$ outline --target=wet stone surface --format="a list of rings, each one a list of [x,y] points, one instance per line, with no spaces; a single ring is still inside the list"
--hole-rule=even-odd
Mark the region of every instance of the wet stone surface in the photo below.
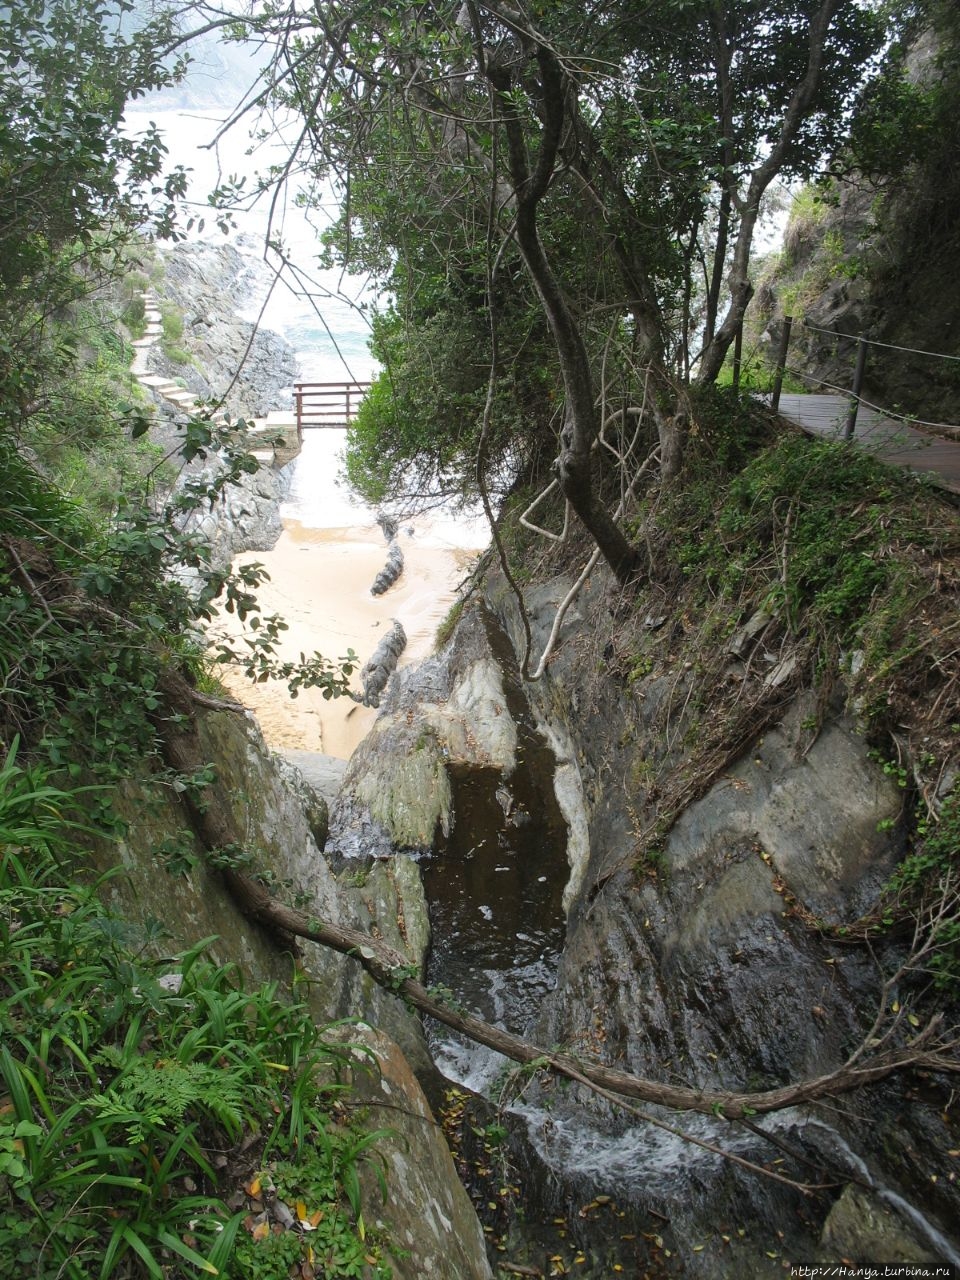
[[[428,969],[429,980],[448,986],[461,1004],[491,1021],[520,1032],[537,1011],[543,995],[552,988],[565,927],[561,901],[565,875],[565,828],[555,802],[538,788],[523,765],[506,781],[497,771],[457,769],[452,776],[454,823],[449,837],[440,841],[434,854],[420,863],[434,938]]]

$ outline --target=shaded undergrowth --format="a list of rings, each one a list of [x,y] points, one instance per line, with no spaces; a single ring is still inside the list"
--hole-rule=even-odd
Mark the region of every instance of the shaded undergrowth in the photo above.
[[[164,933],[157,922],[140,935],[101,907],[94,885],[82,883],[72,863],[84,834],[75,827],[65,836],[64,812],[75,798],[60,791],[40,768],[21,768],[12,752],[0,770],[0,1199],[0,1269],[41,1280],[218,1275],[268,1280],[325,1275],[385,1278],[391,1274],[384,1243],[365,1230],[358,1172],[382,1132],[354,1126],[342,1104],[341,1068],[358,1066],[353,1048],[315,1026],[304,1004],[284,998],[272,985],[246,991],[235,969],[210,964],[203,941],[181,956],[153,960]]]

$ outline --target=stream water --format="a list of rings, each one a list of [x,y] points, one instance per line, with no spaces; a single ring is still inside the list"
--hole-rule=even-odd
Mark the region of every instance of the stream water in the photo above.
[[[492,1023],[521,1034],[537,1013],[543,997],[553,986],[564,933],[562,893],[568,871],[565,852],[566,828],[549,785],[552,771],[544,774],[545,757],[553,757],[529,735],[523,759],[509,780],[490,770],[452,771],[454,822],[450,835],[420,864],[434,939],[428,963],[428,981],[448,987],[459,1004]],[[430,1035],[435,1062],[447,1077],[485,1094],[506,1062],[493,1052],[459,1040],[445,1028],[436,1027]]]

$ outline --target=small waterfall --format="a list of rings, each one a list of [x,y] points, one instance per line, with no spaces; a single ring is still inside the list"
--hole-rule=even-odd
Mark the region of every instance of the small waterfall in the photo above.
[[[570,872],[567,860],[568,828],[554,793],[555,757],[536,731],[518,681],[511,675],[516,663],[506,637],[488,617],[485,625],[491,650],[499,659],[507,708],[517,727],[516,768],[507,776],[496,769],[465,765],[449,766],[453,820],[449,836],[439,840],[432,854],[421,860],[421,872],[431,919],[433,944],[428,961],[428,980],[449,988],[459,1003],[490,1022],[522,1035],[539,1012],[546,994],[553,989],[566,926],[562,897]],[[438,1067],[450,1078],[488,1097],[508,1064],[501,1056],[461,1041],[443,1028],[434,1028],[431,1045]]]
[[[918,1236],[928,1244],[932,1251],[954,1268],[960,1269],[960,1254],[946,1237],[913,1205],[896,1192],[879,1184],[864,1161],[849,1145],[844,1138],[828,1125],[815,1119],[804,1122],[804,1136],[810,1137],[813,1129],[820,1135],[825,1153],[844,1171],[861,1182],[882,1202],[886,1204],[905,1220]],[[786,1112],[779,1121],[786,1119]]]
[[[723,1158],[653,1124],[635,1124],[615,1135],[590,1122],[584,1113],[550,1111],[520,1103],[510,1108],[511,1113],[522,1117],[535,1150],[549,1167],[619,1190],[646,1188],[655,1180],[659,1196],[668,1199],[683,1192],[692,1178],[718,1166]],[[738,1143],[731,1140],[730,1126],[709,1116],[691,1114],[683,1116],[662,1112],[664,1122],[697,1139],[721,1145],[728,1151],[736,1151]],[[748,1147],[750,1141],[743,1140],[738,1145]],[[650,1107],[649,1112],[661,1114],[657,1108]]]
[[[493,1023],[521,1033],[538,1011],[544,995],[552,988],[564,932],[562,895],[567,873],[565,850],[566,829],[553,798],[531,775],[530,752],[524,751],[524,762],[507,781],[495,770],[457,768],[450,771],[455,821],[449,838],[440,843],[435,854],[421,860],[421,870],[430,911],[434,942],[428,965],[428,979],[449,988],[458,1002]],[[462,1042],[445,1029],[436,1028],[431,1039],[435,1060],[444,1074],[477,1092],[488,1093],[506,1064],[501,1056]]]

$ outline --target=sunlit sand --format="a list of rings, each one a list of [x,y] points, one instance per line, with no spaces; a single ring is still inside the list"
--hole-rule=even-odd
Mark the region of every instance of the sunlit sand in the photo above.
[[[317,650],[330,659],[342,658],[352,648],[362,665],[371,655],[393,619],[401,621],[409,640],[399,666],[415,663],[432,652],[437,628],[455,599],[456,591],[477,551],[450,543],[451,527],[428,519],[403,523],[398,538],[406,564],[401,578],[381,597],[372,596],[369,589],[387,557],[387,542],[377,525],[311,529],[296,519],[286,519],[281,537],[272,551],[244,553],[235,563],[261,562],[271,577],[257,592],[263,613],[280,613],[290,627],[282,636],[280,658],[293,660]],[[228,688],[256,713],[268,743],[275,748],[309,750],[347,759],[373,723],[377,712],[344,698],[325,700],[318,689],[305,690],[292,700],[284,686],[273,683],[252,684],[241,672],[224,667],[222,677]],[[232,615],[225,615],[219,624],[236,632],[238,625]],[[465,541],[481,541],[464,526]],[[361,690],[357,671],[352,686]]]

